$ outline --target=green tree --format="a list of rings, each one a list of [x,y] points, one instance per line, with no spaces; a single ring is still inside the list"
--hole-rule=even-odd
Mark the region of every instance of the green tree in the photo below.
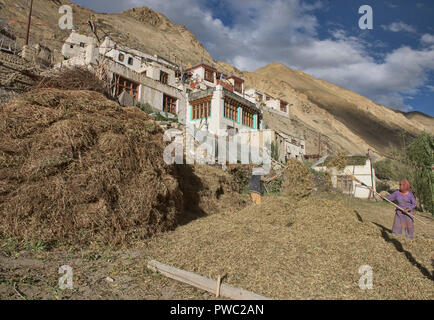
[[[413,163],[413,167],[411,171],[411,184],[416,197],[418,198],[422,206],[430,211],[434,216],[434,201],[433,197],[434,191],[433,185],[434,175],[431,168],[434,162],[434,136],[425,132],[424,133],[415,138],[407,147],[407,159]]]

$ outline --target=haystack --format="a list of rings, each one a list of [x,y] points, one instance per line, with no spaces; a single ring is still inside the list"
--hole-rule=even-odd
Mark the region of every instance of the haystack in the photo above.
[[[39,89],[25,94],[5,105],[0,106],[0,236],[63,242],[83,244],[93,241],[115,244],[126,243],[133,239],[143,238],[174,228],[178,215],[183,212],[183,201],[178,182],[173,173],[173,168],[165,164],[162,155],[164,144],[161,130],[147,115],[136,108],[122,108],[117,104],[106,99],[102,94],[89,91],[65,91],[54,89]]]
[[[285,195],[293,197],[295,199],[300,199],[309,196],[312,192],[313,186],[311,173],[308,167],[307,167],[301,162],[295,159],[291,159],[288,163],[283,175],[282,187],[281,188],[281,193]]]

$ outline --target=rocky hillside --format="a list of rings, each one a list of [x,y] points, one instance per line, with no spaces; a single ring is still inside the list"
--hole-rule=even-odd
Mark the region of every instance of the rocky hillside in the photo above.
[[[153,54],[157,54],[165,58],[187,66],[203,62],[215,66],[225,73],[238,75],[246,79],[246,87],[253,86],[272,95],[287,100],[291,105],[291,119],[280,118],[266,112],[264,116],[270,127],[301,136],[307,140],[307,153],[317,153],[319,146],[319,135],[321,134],[321,147],[322,153],[345,149],[352,153],[364,152],[370,147],[383,150],[393,146],[399,146],[402,140],[401,136],[403,131],[410,138],[425,130],[434,134],[434,121],[432,117],[420,113],[407,115],[377,104],[351,91],[345,90],[320,79],[316,79],[300,71],[295,71],[281,64],[273,63],[254,72],[242,72],[225,62],[215,61],[193,34],[182,25],[176,25],[163,15],[146,7],[133,9],[117,14],[96,13],[88,9],[65,0],[39,0],[34,2],[34,6],[30,44],[42,43],[57,51],[57,58],[61,58],[59,52],[64,40],[69,35],[69,31],[60,29],[58,25],[59,16],[58,7],[63,4],[72,5],[74,13],[74,24],[82,34],[92,35],[87,21],[92,18],[100,27],[98,34],[102,39],[106,34],[121,44]],[[0,16],[19,21],[26,21],[27,0],[1,0],[4,4],[0,9]],[[12,21],[9,25],[14,29],[21,45],[24,43],[26,24]]]

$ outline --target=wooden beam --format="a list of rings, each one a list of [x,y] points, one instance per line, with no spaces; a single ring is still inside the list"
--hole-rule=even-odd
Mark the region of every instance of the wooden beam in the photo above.
[[[214,294],[216,293],[218,286],[217,281],[208,278],[183,270],[168,266],[157,261],[153,260],[149,261],[147,266],[150,270],[157,271],[169,278],[182,282]],[[221,296],[236,300],[270,300],[272,299],[248,291],[230,286],[229,285],[221,284],[219,293]]]

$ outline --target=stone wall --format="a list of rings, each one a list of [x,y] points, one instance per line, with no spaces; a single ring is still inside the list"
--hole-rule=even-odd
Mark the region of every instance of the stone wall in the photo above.
[[[7,101],[25,90],[26,88],[34,83],[34,81],[31,76],[24,74],[28,70],[34,69],[34,65],[30,62],[17,55],[10,54],[0,51],[0,104],[7,102]]]

